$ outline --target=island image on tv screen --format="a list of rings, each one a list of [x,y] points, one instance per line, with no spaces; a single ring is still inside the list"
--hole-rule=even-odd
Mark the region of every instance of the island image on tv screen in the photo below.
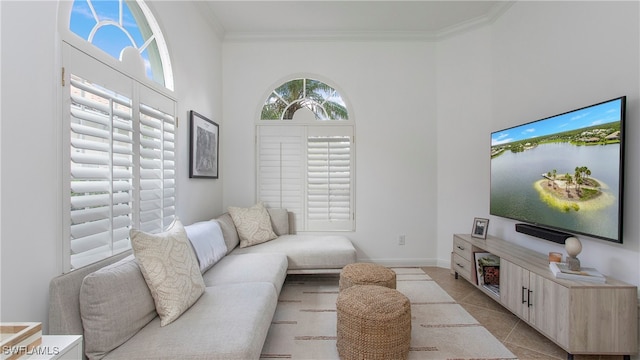
[[[491,133],[491,167],[490,214],[549,228],[581,234],[616,242],[622,242],[622,208],[625,96],[551,117]]]

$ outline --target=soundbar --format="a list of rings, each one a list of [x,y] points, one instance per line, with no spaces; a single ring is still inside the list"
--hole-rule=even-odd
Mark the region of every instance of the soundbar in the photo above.
[[[520,223],[515,225],[515,231],[536,237],[554,242],[561,244],[564,244],[566,239],[574,235],[558,231],[527,224]]]

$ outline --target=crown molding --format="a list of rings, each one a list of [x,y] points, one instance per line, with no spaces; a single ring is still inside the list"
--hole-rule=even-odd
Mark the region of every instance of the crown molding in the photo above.
[[[510,8],[517,0],[507,0],[509,1],[504,1],[493,7],[489,13],[485,15],[445,28],[437,32],[436,37],[439,40],[443,40],[478,28],[484,26],[492,24]]]
[[[403,41],[410,42],[435,42],[467,32],[493,23],[509,9],[517,0],[505,0],[493,7],[489,13],[437,31],[307,31],[285,32],[226,32],[217,19],[209,20],[220,39],[224,42],[293,42],[297,41],[304,42],[314,41],[373,42]]]
[[[396,41],[416,41],[420,42],[436,40],[434,32],[418,31],[301,31],[299,32],[240,32],[226,33],[223,40],[225,42],[263,42],[320,41],[343,41],[364,42],[373,41],[377,42]]]
[[[196,7],[196,11],[200,14],[205,21],[211,28],[216,36],[220,41],[224,41],[226,31],[214,13],[209,6],[207,1],[193,1],[192,4]]]

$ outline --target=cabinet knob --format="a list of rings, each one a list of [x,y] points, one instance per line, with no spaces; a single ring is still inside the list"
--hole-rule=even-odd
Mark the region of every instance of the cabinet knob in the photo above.
[[[463,246],[459,245],[457,245],[457,248],[461,250],[464,250],[465,248]]]
[[[464,268],[464,265],[459,263],[456,263],[457,266],[461,268]]]
[[[525,299],[525,295],[527,288],[523,286],[522,285],[522,289],[521,296],[522,304],[527,303],[527,302],[529,300]]]

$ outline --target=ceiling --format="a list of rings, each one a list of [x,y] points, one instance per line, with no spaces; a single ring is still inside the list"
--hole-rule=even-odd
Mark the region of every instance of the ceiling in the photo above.
[[[226,40],[278,37],[359,36],[373,35],[378,37],[382,34],[421,37],[437,37],[495,19],[513,2],[509,1],[461,1],[453,0],[445,1],[423,0],[401,1],[333,0],[263,1],[226,1],[211,0],[198,3],[200,8],[215,24],[218,33]]]

